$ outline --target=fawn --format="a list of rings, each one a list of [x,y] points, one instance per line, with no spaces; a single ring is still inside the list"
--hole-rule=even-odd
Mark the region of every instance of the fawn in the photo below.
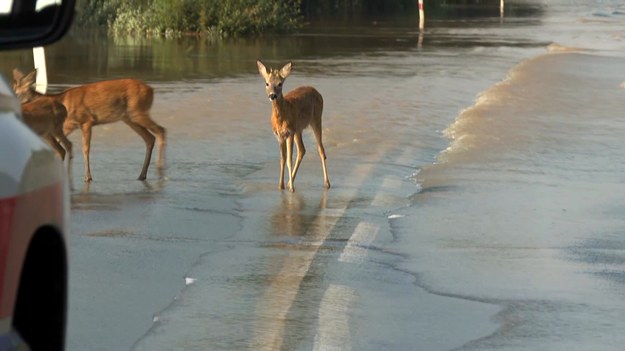
[[[320,93],[314,88],[310,86],[304,86],[296,88],[285,95],[282,94],[283,83],[291,72],[292,65],[290,61],[279,70],[268,68],[258,59],[257,64],[260,75],[264,78],[266,85],[266,91],[272,105],[272,114],[271,118],[272,128],[280,146],[280,165],[279,188],[284,190],[284,170],[286,161],[289,174],[289,191],[294,192],[294,181],[302,159],[306,151],[302,137],[302,131],[310,125],[312,129],[318,145],[318,150],[322,164],[325,188],[330,188],[326,165],[326,156],[322,141],[322,121],[323,99]],[[297,155],[294,167],[292,167],[293,140],[297,144]]]
[[[85,166],[85,182],[91,182],[92,178],[90,170],[89,157],[92,127],[96,125],[122,121],[142,137],[146,145],[146,153],[142,169],[138,179],[145,181],[155,141],[154,133],[159,142],[159,153],[158,168],[162,168],[164,153],[166,130],[151,119],[149,113],[153,100],[153,89],[145,83],[135,79],[120,79],[103,81],[70,88],[58,94],[43,95],[34,89],[36,74],[36,70],[25,75],[17,69],[13,69],[13,88],[22,103],[33,101],[43,97],[51,97],[64,105],[67,111],[67,117],[63,125],[63,135],[68,135],[77,128],[81,128]]]
[[[58,153],[63,161],[67,153],[69,157],[68,166],[69,168],[69,163],[73,157],[72,152],[72,144],[67,138],[63,132],[63,125],[67,116],[67,112],[63,104],[53,98],[44,96],[36,100],[22,104],[22,115],[24,123],[29,126],[32,130],[46,140],[53,149]]]

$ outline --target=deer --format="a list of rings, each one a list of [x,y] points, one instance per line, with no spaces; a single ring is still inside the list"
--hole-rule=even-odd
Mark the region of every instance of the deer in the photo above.
[[[67,111],[63,104],[50,97],[43,96],[41,98],[22,104],[22,116],[24,123],[32,129],[37,134],[47,141],[50,146],[55,150],[62,160],[65,160],[66,153],[69,156],[68,169],[72,158],[72,144],[67,138],[63,132],[63,125],[67,116]]]
[[[272,129],[280,147],[280,163],[279,190],[284,189],[284,180],[285,162],[288,168],[289,176],[288,185],[290,192],[294,192],[294,182],[301,162],[306,152],[302,137],[303,130],[310,126],[316,139],[318,150],[322,165],[324,180],[324,186],[327,190],[330,186],[326,164],[326,155],[322,140],[322,123],[323,101],[322,95],[312,86],[300,86],[284,95],[282,91],[285,80],[291,73],[293,64],[291,60],[279,69],[274,69],[266,67],[261,60],[256,60],[258,71],[265,81],[267,96],[271,102],[272,110],[271,119]],[[295,165],[292,165],[293,146],[294,140],[297,147],[297,154]]]
[[[64,105],[67,111],[67,116],[63,125],[63,134],[67,136],[76,129],[80,128],[82,135],[82,147],[85,164],[85,182],[89,183],[93,180],[90,169],[89,157],[92,131],[92,126],[122,121],[138,134],[144,140],[146,147],[146,152],[142,169],[138,179],[145,181],[155,141],[158,137],[159,147],[158,168],[162,168],[164,156],[166,130],[150,118],[149,111],[153,102],[153,90],[150,86],[139,80],[128,78],[102,81],[74,87],[57,94],[41,94],[35,90],[36,70],[24,75],[19,69],[13,69],[13,88],[22,103],[34,101],[43,97],[48,97],[54,99]]]

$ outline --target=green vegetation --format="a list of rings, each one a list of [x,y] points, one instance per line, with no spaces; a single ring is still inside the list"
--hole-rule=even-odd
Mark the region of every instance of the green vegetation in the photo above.
[[[303,0],[301,4],[301,10],[307,19],[314,19],[322,17],[326,18],[329,17],[344,19],[367,17],[375,15],[388,15],[401,13],[407,10],[416,10],[418,1],[416,0]]]
[[[345,20],[386,16],[400,14],[416,14],[418,0],[78,0],[76,24],[84,26],[107,26],[110,31],[119,34],[170,34],[193,33],[209,34],[220,37],[231,36],[251,36],[269,32],[287,33],[296,30],[306,22],[321,19],[332,19]],[[477,17],[481,14],[488,16],[491,12],[497,14],[499,0],[425,0],[425,5],[429,12],[430,18],[463,17],[472,14]],[[529,10],[518,1],[510,1],[518,5],[512,7],[512,12]]]
[[[301,0],[276,1],[272,0],[81,0],[78,5],[77,24],[84,26],[107,26],[112,32],[120,34],[163,34],[186,33],[206,33],[222,36],[246,36],[258,34],[265,32],[289,32],[298,28],[303,22],[299,14]]]
[[[270,32],[291,32],[303,25],[304,21],[322,17],[346,18],[355,17],[376,13],[396,13],[403,10],[416,8],[416,0],[79,0],[76,23],[81,26],[107,26],[113,33],[136,34],[204,33],[222,36],[247,36]]]

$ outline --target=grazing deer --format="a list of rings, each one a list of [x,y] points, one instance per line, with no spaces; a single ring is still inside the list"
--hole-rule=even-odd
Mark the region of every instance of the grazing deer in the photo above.
[[[67,117],[63,126],[63,134],[68,135],[77,128],[81,128],[83,145],[83,154],[85,162],[85,182],[90,182],[92,178],[90,170],[89,157],[92,127],[96,125],[122,121],[142,137],[146,145],[146,153],[142,169],[138,179],[145,181],[155,141],[154,133],[159,142],[159,154],[158,167],[162,168],[164,153],[166,130],[150,118],[149,113],[153,100],[153,89],[143,82],[133,79],[122,79],[103,81],[70,88],[58,94],[43,95],[34,89],[36,74],[36,70],[25,75],[15,68],[13,74],[13,88],[22,102],[28,102],[47,96],[53,98],[63,104],[67,111]]]
[[[312,129],[318,145],[318,150],[322,164],[325,188],[330,188],[326,165],[326,156],[322,141],[322,121],[323,99],[320,93],[314,88],[310,86],[304,86],[296,88],[285,95],[282,94],[283,83],[291,72],[293,62],[289,62],[279,70],[268,68],[258,59],[257,64],[260,75],[264,78],[266,85],[266,92],[272,104],[272,115],[271,120],[272,128],[280,147],[280,165],[279,188],[284,190],[284,168],[286,162],[289,173],[289,191],[294,192],[294,181],[302,159],[306,151],[304,145],[301,132],[310,125]],[[297,157],[294,167],[292,167],[293,140],[297,144]]]
[[[72,144],[67,138],[63,132],[63,125],[67,116],[67,111],[63,104],[50,97],[45,96],[30,102],[22,104],[22,113],[23,121],[36,133],[46,140],[54,150],[58,153],[63,161],[67,153],[69,157],[68,168],[69,170],[69,163],[73,157],[72,152]]]

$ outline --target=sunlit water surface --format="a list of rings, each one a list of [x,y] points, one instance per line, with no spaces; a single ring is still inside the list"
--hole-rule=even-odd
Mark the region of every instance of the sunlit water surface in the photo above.
[[[84,185],[79,131],[71,136],[75,146],[70,244],[71,264],[68,350],[158,350],[323,349],[323,345],[356,350],[404,349],[531,350],[611,350],[622,346],[625,245],[623,218],[623,160],[622,83],[625,79],[623,8],[618,2],[602,1],[527,2],[533,10],[518,17],[480,17],[430,20],[426,31],[419,34],[414,21],[380,21],[349,26],[332,24],[310,27],[296,35],[217,41],[201,38],[112,38],[98,32],[78,32],[47,49],[50,91],[97,80],[132,76],[146,81],[156,89],[152,117],[168,130],[166,177],[159,179],[152,167],[147,182],[136,182],[145,149],[141,139],[122,123],[96,127],[92,144],[93,185]],[[312,137],[305,135],[308,152],[298,176],[296,195],[277,192],[278,148],[269,126],[270,106],[255,64],[257,57],[274,66],[293,60],[295,68],[284,89],[306,84],[315,86],[324,96],[323,134],[333,188],[323,194],[320,165]],[[368,252],[362,263],[339,266],[352,231],[376,228],[377,236],[360,248]],[[0,66],[7,75],[13,67],[32,68],[29,51],[4,54]],[[333,329],[347,328],[339,342],[325,324],[328,308],[345,312],[331,315]],[[334,317],[346,314],[346,326]]]

